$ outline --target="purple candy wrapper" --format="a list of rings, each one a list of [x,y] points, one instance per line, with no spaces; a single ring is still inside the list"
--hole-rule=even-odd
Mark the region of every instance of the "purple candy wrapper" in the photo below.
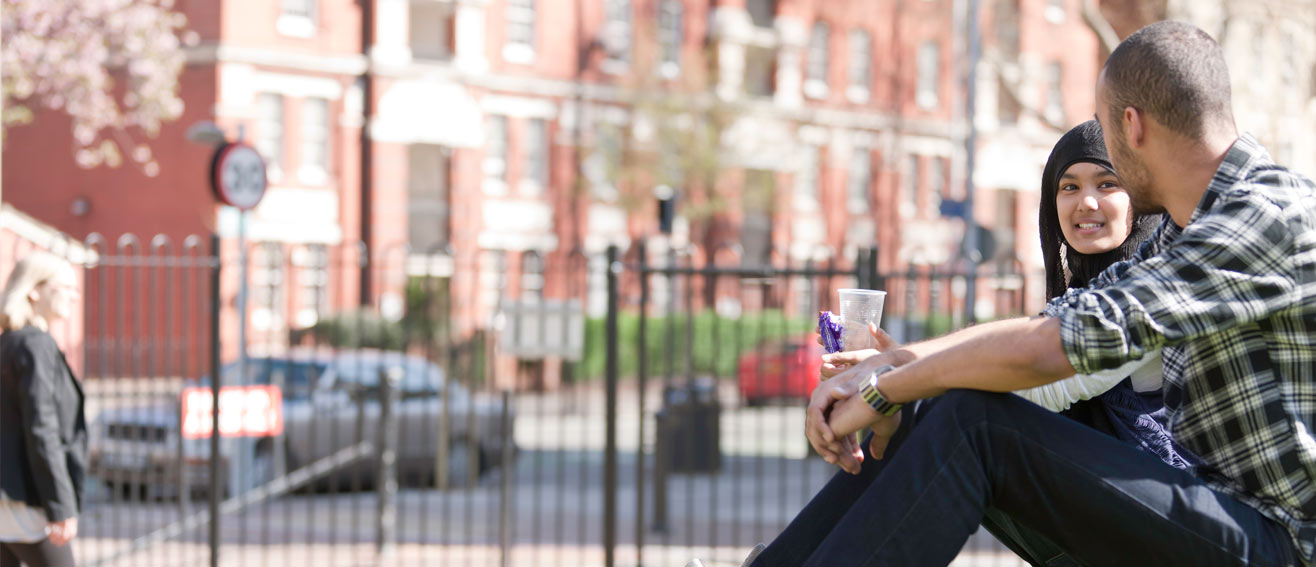
[[[842,350],[842,333],[843,325],[839,322],[839,318],[829,311],[822,311],[819,316],[819,323],[818,327],[823,341],[824,350],[828,353],[834,353]]]

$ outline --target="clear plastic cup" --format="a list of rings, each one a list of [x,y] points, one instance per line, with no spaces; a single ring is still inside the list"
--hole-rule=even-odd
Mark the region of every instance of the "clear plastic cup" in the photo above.
[[[869,324],[880,324],[886,292],[884,291],[850,288],[837,289],[839,295],[840,311],[843,327],[841,340],[843,349],[847,351],[875,348],[876,342],[869,330]]]

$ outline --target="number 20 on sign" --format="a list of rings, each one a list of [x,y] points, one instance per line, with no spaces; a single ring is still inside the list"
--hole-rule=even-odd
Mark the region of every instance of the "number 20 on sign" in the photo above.
[[[283,424],[281,392],[278,387],[270,385],[232,386],[220,388],[220,408],[219,423],[220,435],[224,437],[256,437],[282,435]],[[184,438],[209,438],[213,429],[213,400],[211,388],[185,388],[182,394],[182,433]]]

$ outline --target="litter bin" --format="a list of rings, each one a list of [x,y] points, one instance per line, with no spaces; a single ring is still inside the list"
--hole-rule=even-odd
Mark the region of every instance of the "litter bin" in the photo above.
[[[688,473],[715,472],[720,469],[720,409],[715,381],[697,381],[683,386],[668,386],[663,393],[663,407],[657,414],[657,453],[660,466],[664,466],[668,472]]]

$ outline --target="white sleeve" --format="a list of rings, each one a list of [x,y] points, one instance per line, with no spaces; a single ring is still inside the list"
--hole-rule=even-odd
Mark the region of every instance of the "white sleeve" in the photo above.
[[[1067,409],[1076,402],[1093,398],[1107,391],[1135,372],[1153,363],[1159,365],[1161,361],[1159,350],[1148,353],[1139,360],[1130,361],[1119,367],[1090,374],[1078,374],[1044,385],[1013,392],[1051,411],[1058,412]]]

